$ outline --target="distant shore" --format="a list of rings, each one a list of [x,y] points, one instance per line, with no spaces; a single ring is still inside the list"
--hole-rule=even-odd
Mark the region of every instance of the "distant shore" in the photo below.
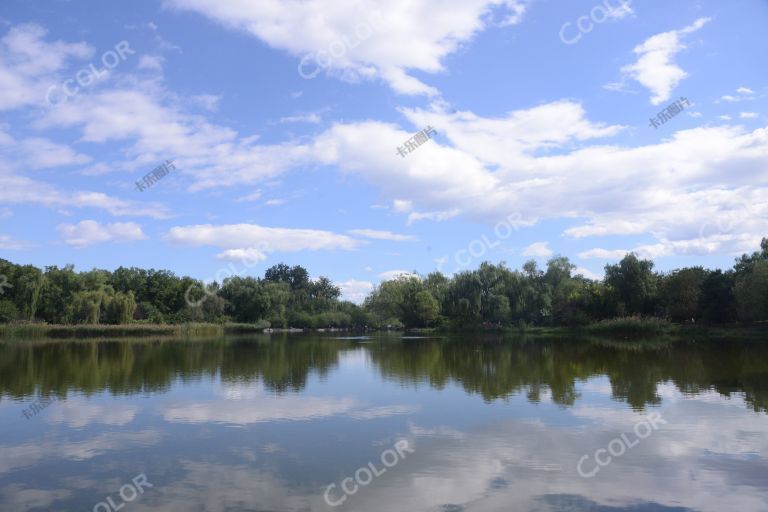
[[[618,319],[575,327],[505,327],[484,325],[455,329],[447,328],[425,329],[361,330],[333,328],[302,329],[296,328],[267,328],[259,324],[229,323],[217,324],[209,323],[167,324],[81,325],[32,324],[0,324],[0,339],[92,339],[115,338],[167,338],[218,337],[228,335],[347,332],[376,333],[397,332],[427,334],[522,334],[539,337],[600,336],[627,339],[668,336],[677,337],[761,337],[768,340],[768,323],[719,325],[715,326],[673,324],[664,322],[627,319]]]

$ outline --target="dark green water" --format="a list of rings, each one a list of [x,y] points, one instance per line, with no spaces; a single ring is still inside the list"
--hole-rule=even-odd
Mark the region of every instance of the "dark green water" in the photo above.
[[[191,342],[1,342],[0,348],[0,511],[106,511],[115,508],[125,512],[160,511],[307,511],[350,510],[370,512],[547,511],[768,511],[768,342],[717,342],[641,343],[462,338],[426,339],[377,338],[357,340],[303,335]]]

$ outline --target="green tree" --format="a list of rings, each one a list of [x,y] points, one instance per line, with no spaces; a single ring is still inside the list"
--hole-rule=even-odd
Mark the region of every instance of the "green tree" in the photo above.
[[[7,299],[5,300],[0,300],[0,323],[6,323],[14,321],[19,318],[19,313],[18,309],[12,301]]]
[[[734,293],[737,303],[739,319],[747,322],[768,320],[768,260],[758,260],[753,263],[750,268],[737,277],[735,282]]]
[[[653,272],[654,264],[651,260],[640,260],[633,252],[625,256],[617,265],[605,265],[605,282],[615,294],[617,309],[616,313],[619,317],[623,314],[635,315],[640,314],[650,314],[654,312],[657,295],[657,288],[658,276]]]
[[[701,267],[694,267],[674,271],[663,277],[660,293],[660,300],[667,316],[673,321],[678,322],[698,319],[702,316],[700,311],[702,291],[702,286],[707,278],[707,272]]]

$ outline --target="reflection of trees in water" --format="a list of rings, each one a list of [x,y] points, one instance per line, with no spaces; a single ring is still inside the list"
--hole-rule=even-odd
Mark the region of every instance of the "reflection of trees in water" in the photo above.
[[[636,409],[662,402],[657,390],[660,383],[671,382],[682,392],[693,394],[714,390],[726,396],[744,392],[746,400],[755,411],[768,411],[768,345],[739,342],[653,343],[559,340],[497,340],[385,340],[363,345],[384,378],[412,388],[426,384],[439,389],[456,382],[467,391],[492,401],[523,392],[532,403],[540,401],[542,392],[548,389],[554,402],[565,407],[573,405],[578,398],[577,384],[589,378],[608,376],[614,399],[626,402]],[[70,390],[92,394],[106,389],[115,394],[167,391],[176,379],[186,382],[218,377],[229,383],[260,383],[273,392],[299,392],[305,388],[310,375],[326,376],[337,365],[342,352],[361,348],[351,342],[305,335],[301,337],[200,342],[134,342],[10,343],[0,344],[0,394],[18,397],[49,390],[62,397]]]
[[[16,397],[33,394],[38,390],[51,391],[63,397],[67,391],[78,391],[88,394],[106,390],[116,394],[130,394],[142,392],[163,392],[169,390],[175,378],[185,383],[220,375],[222,382],[253,383],[260,382],[269,390],[275,392],[298,391],[303,390],[310,372],[324,377],[337,363],[340,353],[347,346],[317,339],[278,340],[167,342],[56,342],[48,344],[0,344],[0,393]]]
[[[540,341],[503,341],[497,340],[470,344],[466,340],[449,342],[421,342],[371,346],[372,359],[386,379],[413,386],[423,382],[442,389],[449,381],[459,383],[467,392],[480,394],[486,401],[506,398],[523,391],[531,402],[539,402],[542,390],[549,389],[553,402],[563,406],[572,406],[578,397],[576,382],[607,375],[611,385],[613,399],[624,401],[637,410],[661,402],[657,385],[666,382],[672,382],[681,392],[695,394],[713,390],[727,396],[742,391],[746,400],[755,411],[768,411],[768,346],[756,343],[715,342],[707,343],[608,343],[601,341],[550,340]]]

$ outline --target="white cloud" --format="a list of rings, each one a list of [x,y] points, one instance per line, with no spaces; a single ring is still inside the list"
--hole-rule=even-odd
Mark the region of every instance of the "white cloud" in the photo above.
[[[182,226],[173,227],[166,236],[167,240],[173,243],[195,246],[214,246],[229,250],[218,255],[219,259],[238,260],[258,260],[263,255],[275,252],[295,252],[307,250],[355,250],[362,242],[347,236],[326,231],[309,229],[275,228],[251,224],[222,225],[218,226],[207,224],[206,225]]]
[[[261,190],[257,190],[253,192],[244,196],[239,197],[236,201],[239,202],[252,202],[260,199],[262,195],[262,194]]]
[[[58,74],[66,68],[69,60],[80,60],[88,58],[94,53],[93,48],[84,43],[66,43],[59,41],[49,43],[43,40],[47,31],[37,24],[21,24],[12,27],[0,40],[0,111],[13,109],[26,106],[45,106],[49,87],[57,85],[63,78]]]
[[[409,277],[419,275],[410,271],[400,270],[392,270],[379,273],[378,276],[382,282],[387,281],[393,280],[397,279],[401,277]]]
[[[379,240],[400,241],[416,241],[417,239],[415,236],[398,234],[388,231],[368,229],[354,229],[347,232],[350,234],[367,238]]]
[[[617,249],[611,250],[596,248],[580,253],[579,257],[583,259],[597,259],[606,261],[619,260],[631,251],[641,258],[654,260],[660,258],[676,255],[704,255],[716,253],[741,254],[752,251],[760,245],[761,235],[719,233],[691,239],[681,240],[672,240],[662,239],[658,243],[642,245],[629,249]]]
[[[192,10],[219,22],[228,28],[244,31],[273,47],[286,51],[299,59],[318,52],[332,53],[328,71],[347,80],[382,78],[396,91],[405,94],[437,94],[436,90],[409,74],[409,70],[436,74],[443,70],[443,59],[471,40],[476,35],[494,22],[492,14],[501,17],[501,26],[518,23],[525,9],[525,2],[517,0],[392,0],[384,6],[374,0],[337,0],[332,4],[319,0],[293,1],[288,9],[278,0],[233,0],[226,2],[214,0],[167,0],[165,4],[179,9]],[[304,73],[311,76],[320,69],[311,58]],[[428,19],[428,25],[414,21]]]
[[[77,152],[69,146],[56,143],[44,138],[37,137],[17,140],[3,130],[4,126],[0,125],[0,158],[7,159],[9,168],[22,172],[32,170],[87,164],[92,159],[88,156]]]
[[[623,249],[610,250],[597,248],[582,252],[578,256],[579,258],[584,259],[619,260],[632,251]]]
[[[195,95],[190,98],[191,102],[195,105],[197,105],[211,112],[217,111],[219,107],[219,103],[221,99],[221,96],[214,95],[210,94],[202,94],[198,95]]]
[[[539,258],[548,258],[552,256],[553,252],[548,246],[548,242],[538,242],[532,244],[525,248],[522,254],[523,256]]]
[[[67,399],[69,400],[56,402],[46,414],[46,423],[63,423],[74,429],[82,428],[94,424],[101,424],[113,426],[123,426],[132,422],[138,411],[138,407],[134,405],[126,405],[112,404],[105,406],[94,404],[87,401]]]
[[[255,248],[247,248],[243,249],[229,249],[217,255],[216,258],[221,260],[254,263],[265,261],[268,257],[265,253]]]
[[[582,267],[578,267],[573,271],[573,275],[580,275],[588,279],[602,281],[604,276]]]
[[[341,290],[342,294],[341,298],[355,303],[360,304],[374,288],[374,284],[368,281],[354,280],[348,280],[342,282],[336,283]]]
[[[29,245],[25,242],[17,240],[7,235],[0,235],[0,249],[9,250],[21,250],[26,249]]]
[[[633,64],[623,67],[622,71],[625,75],[634,79],[650,90],[653,95],[651,99],[651,104],[658,105],[670,99],[672,91],[680,82],[689,75],[673,61],[676,54],[687,47],[682,43],[681,38],[700,29],[712,19],[709,18],[700,18],[691,25],[679,30],[675,30],[655,35],[633,49],[638,56],[638,60]]]
[[[741,112],[739,117],[742,119],[753,119],[758,117],[758,114],[754,112]]]
[[[293,116],[282,117],[280,120],[281,123],[304,123],[317,124],[321,122],[322,120],[321,116],[317,113],[313,112],[312,113],[304,114]]]
[[[147,238],[142,231],[140,225],[133,223],[121,223],[101,224],[93,220],[86,220],[75,224],[61,224],[57,228],[67,244],[77,247],[84,247],[98,243],[110,241],[122,243],[143,240]]]
[[[407,224],[410,225],[415,222],[423,220],[430,220],[436,222],[443,222],[451,219],[459,215],[460,211],[456,209],[447,211],[425,212],[412,212],[408,214]]]
[[[138,68],[153,71],[162,72],[165,59],[161,56],[155,55],[143,55],[139,61]]]
[[[707,126],[678,131],[661,142],[635,147],[585,144],[584,139],[610,136],[620,128],[587,121],[582,110],[562,102],[548,108],[536,107],[533,112],[512,113],[501,122],[469,113],[445,113],[441,109],[404,111],[414,126],[430,124],[438,128],[451,145],[435,140],[404,160],[391,150],[406,133],[391,124],[372,122],[338,124],[315,139],[316,152],[324,165],[337,165],[343,172],[358,174],[377,187],[385,197],[397,199],[400,211],[450,212],[492,225],[507,219],[514,226],[532,225],[542,219],[559,218],[584,219],[583,223],[567,230],[569,236],[651,235],[661,242],[689,241],[689,245],[665,243],[667,247],[689,253],[693,250],[732,252],[725,239],[696,244],[702,226],[728,212],[736,212],[742,221],[735,226],[733,234],[747,235],[747,240],[768,232],[768,215],[746,215],[737,198],[749,196],[755,206],[764,205],[768,188],[768,132],[765,127],[749,132],[739,126]],[[530,117],[531,124],[508,121]],[[375,147],[360,141],[379,140]]]
[[[754,100],[754,90],[742,86],[735,90],[737,94],[736,96],[730,94],[722,96],[716,103],[723,101],[728,102],[738,102],[748,100]]]

